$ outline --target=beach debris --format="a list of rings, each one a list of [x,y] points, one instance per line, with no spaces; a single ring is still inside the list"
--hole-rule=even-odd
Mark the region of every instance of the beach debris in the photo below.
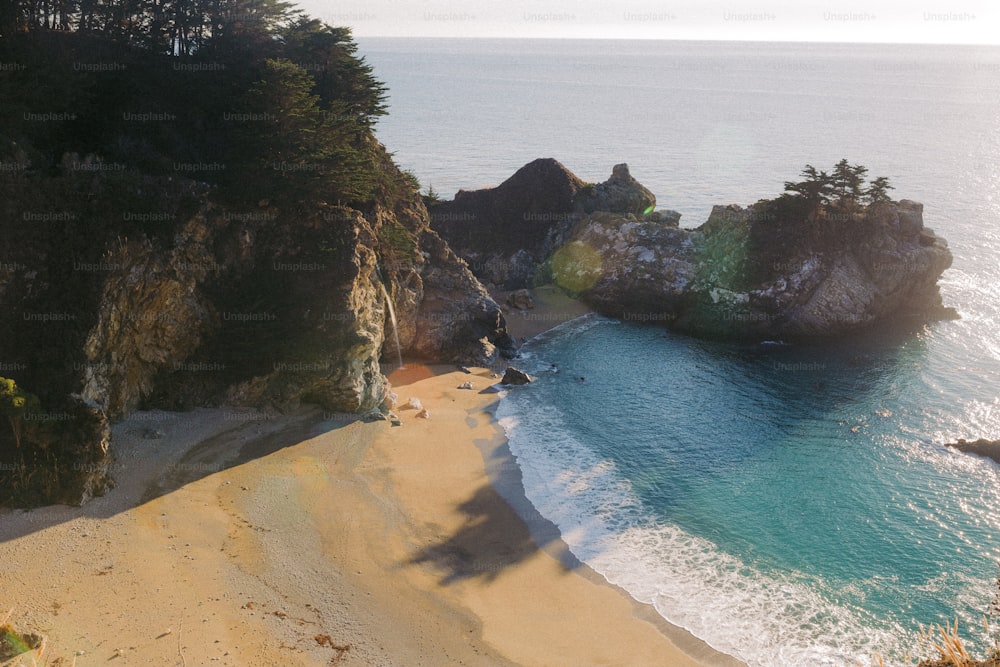
[[[418,418],[425,419],[429,419],[430,415],[428,410],[425,408],[423,408],[415,415],[417,419]]]
[[[456,388],[460,389],[469,390],[473,389],[473,385],[471,381],[468,381],[461,384]]]
[[[330,648],[337,653],[330,664],[338,664],[345,654],[351,650],[351,644],[336,644],[328,634],[318,634],[314,636],[314,640],[318,645]]]
[[[388,413],[388,418],[392,426],[401,426],[402,423],[399,417],[394,413]]]
[[[526,373],[513,367],[508,367],[501,381],[501,384],[510,385],[523,385],[531,383],[534,380]]]
[[[412,397],[407,400],[407,402],[401,406],[401,410],[411,409],[418,410],[418,411],[424,409],[420,398]]]
[[[459,370],[463,372],[464,373],[469,374],[473,373],[471,369],[465,366],[458,366]]]

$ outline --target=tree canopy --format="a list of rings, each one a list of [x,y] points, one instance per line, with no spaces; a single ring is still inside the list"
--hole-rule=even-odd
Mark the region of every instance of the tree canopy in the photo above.
[[[46,174],[59,167],[65,154],[96,155],[105,161],[150,174],[186,177],[222,186],[226,196],[292,202],[309,198],[355,204],[367,202],[382,178],[372,153],[371,130],[377,117],[386,114],[385,89],[358,53],[349,29],[330,26],[308,17],[282,0],[17,0],[0,4],[0,60],[8,65],[0,73],[0,144],[14,142],[32,156],[21,172]]]

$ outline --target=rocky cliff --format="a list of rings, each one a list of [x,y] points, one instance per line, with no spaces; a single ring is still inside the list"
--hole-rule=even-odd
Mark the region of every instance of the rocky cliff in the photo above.
[[[819,228],[800,221],[802,229],[788,230],[797,223],[783,219],[767,202],[744,208],[737,206],[715,207],[707,223],[692,231],[666,227],[661,223],[607,214],[594,214],[580,222],[554,257],[555,278],[602,312],[626,319],[664,323],[676,330],[707,337],[759,339],[794,339],[843,335],[892,318],[953,316],[942,304],[936,280],[953,260],[945,241],[923,226],[921,204],[907,201],[881,203],[836,221],[818,221]]]
[[[609,180],[599,184],[586,184],[555,159],[537,159],[526,165],[497,187],[474,191],[458,191],[454,200],[442,202],[431,208],[432,226],[469,265],[482,282],[506,289],[516,289],[547,281],[543,266],[554,251],[566,242],[567,235],[584,216],[595,211],[609,211],[627,214],[640,214],[655,207],[655,197],[631,176],[626,164],[616,165]]]
[[[38,395],[40,407],[25,417],[27,427],[18,443],[5,428],[0,433],[0,460],[9,495],[27,502],[83,502],[112,483],[108,470],[109,423],[123,419],[138,408],[186,409],[204,404],[288,408],[307,401],[336,412],[362,412],[382,405],[388,390],[383,364],[395,364],[397,352],[389,303],[394,306],[402,355],[441,361],[487,364],[512,347],[501,312],[467,267],[428,225],[428,215],[420,195],[379,146],[389,186],[367,211],[321,203],[305,211],[283,209],[264,200],[249,209],[234,209],[216,200],[210,188],[193,181],[145,178],[141,214],[133,206],[88,208],[79,197],[107,186],[99,171],[71,170],[49,181],[48,201],[25,209],[26,182],[6,181],[10,196],[0,223],[7,241],[0,279],[0,306],[8,316],[0,329],[1,374]],[[24,225],[26,211],[39,210],[39,225]],[[68,155],[65,164],[88,159]]]

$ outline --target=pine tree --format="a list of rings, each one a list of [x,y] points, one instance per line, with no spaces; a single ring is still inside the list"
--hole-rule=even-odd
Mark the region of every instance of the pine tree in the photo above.
[[[357,126],[344,120],[348,116],[346,103],[338,102],[331,105],[331,113],[320,109],[318,96],[312,93],[313,80],[301,67],[286,59],[268,59],[265,64],[262,76],[245,96],[245,104],[232,114],[233,121],[242,125],[237,134],[246,171],[237,175],[250,194],[264,192],[299,202],[310,194],[346,201],[365,199],[371,191],[371,168],[362,149],[358,147]]]
[[[881,176],[873,180],[872,182],[864,193],[864,195],[869,205],[885,201],[892,201],[888,194],[888,190],[894,189],[887,177]]]

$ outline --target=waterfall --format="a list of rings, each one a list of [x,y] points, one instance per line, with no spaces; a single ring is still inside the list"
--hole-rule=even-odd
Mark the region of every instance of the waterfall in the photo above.
[[[380,270],[379,275],[380,280],[379,284],[384,297],[392,325],[396,348],[399,368],[403,369],[403,363],[401,353],[401,348],[398,330],[398,325],[392,301],[386,288]]]

